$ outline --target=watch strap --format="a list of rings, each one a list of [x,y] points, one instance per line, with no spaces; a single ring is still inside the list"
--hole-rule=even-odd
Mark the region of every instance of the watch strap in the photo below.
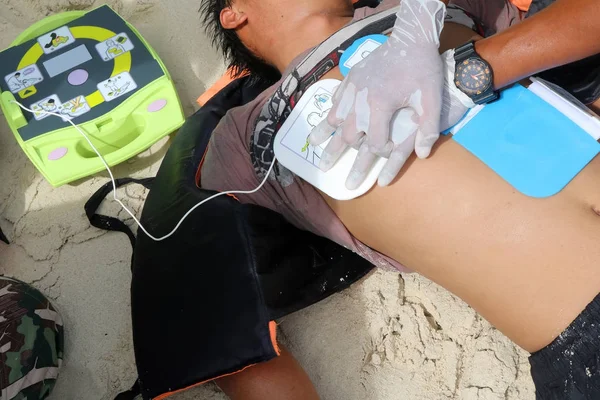
[[[475,50],[474,41],[471,41],[460,46],[455,49],[455,53],[454,55],[456,62],[463,61],[473,55],[477,54]]]
[[[472,57],[476,57],[487,64],[488,67],[491,72],[491,77],[493,80],[493,70],[487,61],[478,54],[475,49],[475,41],[471,41],[456,48],[455,51],[454,57],[457,65],[468,59]],[[477,104],[486,104],[496,100],[500,97],[499,91],[493,89],[493,87],[491,87],[483,93],[479,95],[475,96],[470,96],[464,93],[469,97]]]

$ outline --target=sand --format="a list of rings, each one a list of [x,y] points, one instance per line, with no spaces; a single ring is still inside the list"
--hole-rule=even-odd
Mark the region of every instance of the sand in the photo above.
[[[529,400],[535,398],[526,353],[518,349],[461,301],[429,281],[416,275],[400,276],[396,273],[378,271],[350,289],[308,309],[281,320],[280,336],[307,370],[324,400],[394,400],[398,399]],[[90,400],[111,399],[134,382],[135,372],[130,323],[129,294],[131,249],[124,235],[99,231],[89,226],[82,206],[90,194],[108,180],[105,173],[56,189],[47,184],[18,147],[4,120],[0,119],[0,225],[12,241],[11,247],[0,244],[0,273],[33,283],[52,299],[62,312],[66,326],[66,358],[60,379],[52,400]],[[110,0],[110,4],[141,31],[162,57],[175,79],[187,115],[195,110],[194,100],[223,73],[223,64],[215,51],[211,49],[199,23],[198,0]],[[87,9],[103,2],[93,0],[0,0],[0,47],[5,48],[24,29],[45,16],[61,11]],[[143,154],[115,168],[117,175],[144,177],[154,175],[168,146],[166,138]],[[209,385],[172,398],[176,400],[220,400],[226,398],[214,386]],[[119,193],[137,213],[141,210],[146,191],[132,187]],[[101,211],[125,218],[125,214],[109,201]]]

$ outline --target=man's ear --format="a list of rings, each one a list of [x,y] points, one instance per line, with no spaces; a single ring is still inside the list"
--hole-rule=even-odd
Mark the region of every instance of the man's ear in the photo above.
[[[221,11],[220,16],[220,22],[224,29],[229,29],[234,30],[238,28],[246,22],[248,18],[246,14],[237,10],[235,10],[231,7],[226,7]]]

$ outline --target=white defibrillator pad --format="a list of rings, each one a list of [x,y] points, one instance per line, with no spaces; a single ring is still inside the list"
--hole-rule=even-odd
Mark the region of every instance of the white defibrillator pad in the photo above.
[[[318,146],[312,146],[309,142],[309,137],[313,129],[323,120],[327,117],[329,111],[332,107],[332,100],[334,92],[341,82],[334,79],[327,79],[315,83],[307,90],[277,133],[274,144],[275,155],[281,164],[292,172],[332,198],[339,200],[348,200],[356,198],[364,194],[376,184],[378,176],[387,160],[380,158],[373,167],[362,185],[355,190],[347,189],[345,183],[359,151],[349,147],[332,168],[324,173],[319,167],[321,156],[329,141],[329,140]]]

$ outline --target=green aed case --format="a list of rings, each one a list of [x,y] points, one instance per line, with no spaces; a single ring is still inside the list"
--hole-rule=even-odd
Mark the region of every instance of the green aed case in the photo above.
[[[130,25],[108,6],[102,6],[89,12],[79,11],[61,13],[47,18],[33,25],[19,36],[8,49],[0,52],[0,106],[17,141],[29,158],[50,184],[56,187],[104,170],[104,164],[83,136],[69,121],[74,123],[85,132],[110,166],[118,164],[144,151],[160,139],[178,129],[185,122],[183,111],[172,80],[163,62],[135,28]],[[23,110],[13,100],[36,112],[32,113]],[[59,113],[60,117],[48,113]]]

